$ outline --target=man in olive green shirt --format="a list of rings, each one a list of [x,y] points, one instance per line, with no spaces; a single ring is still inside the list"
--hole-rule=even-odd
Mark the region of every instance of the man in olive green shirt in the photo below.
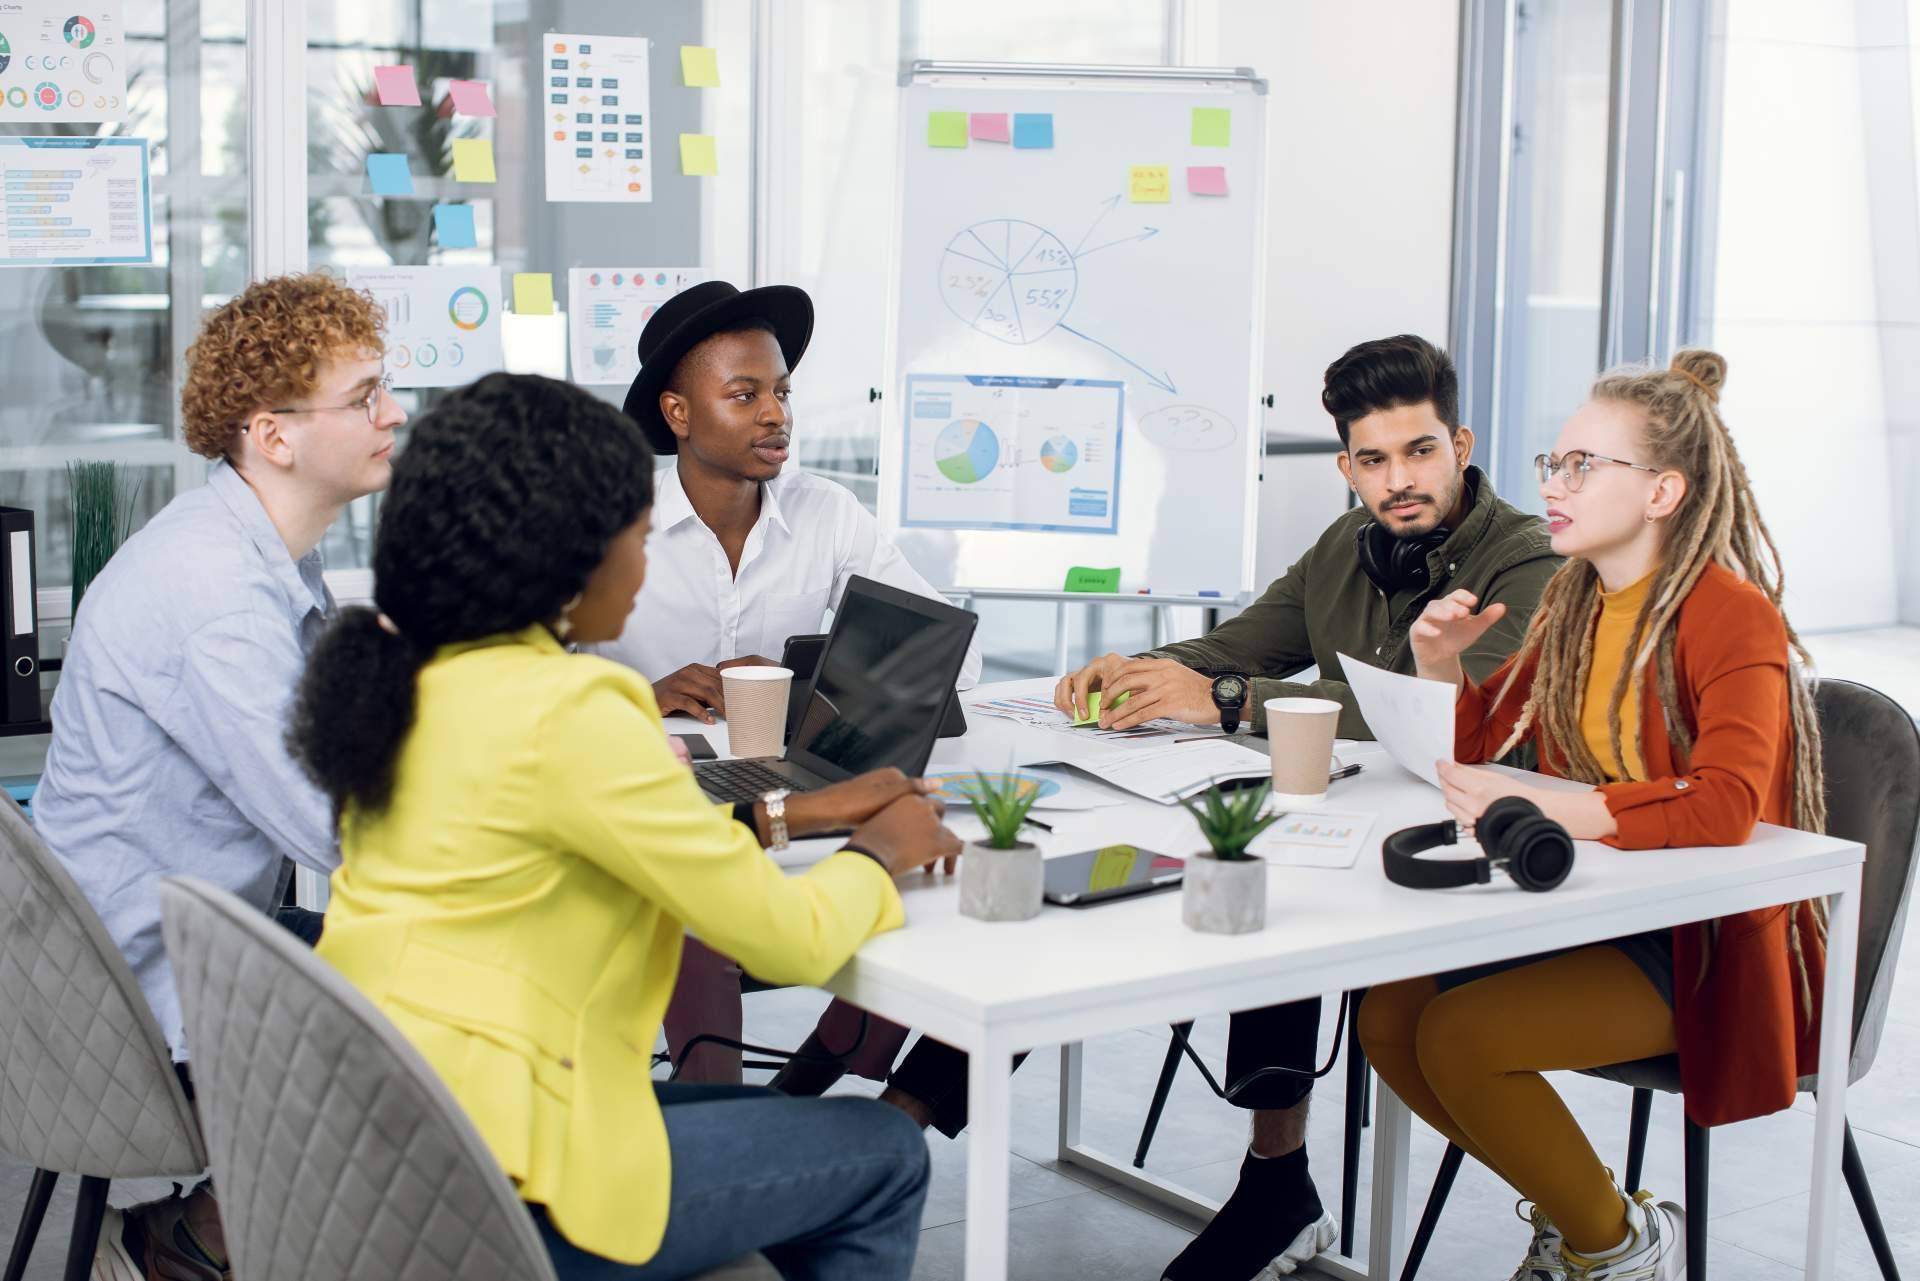
[[[1546,582],[1559,566],[1543,522],[1499,499],[1485,474],[1469,463],[1475,436],[1458,417],[1457,378],[1448,355],[1417,336],[1405,335],[1358,345],[1328,367],[1322,399],[1346,447],[1337,464],[1362,504],[1344,515],[1254,604],[1207,635],[1132,658],[1109,653],[1058,683],[1055,702],[1064,710],[1083,711],[1090,690],[1103,690],[1100,724],[1123,728],[1162,716],[1206,725],[1240,721],[1263,732],[1265,699],[1307,695],[1341,702],[1340,736],[1372,739],[1341,668],[1341,652],[1403,674],[1415,673],[1407,633],[1430,599],[1463,588],[1507,613],[1461,660],[1472,679],[1482,682],[1519,646]],[[1247,1083],[1230,1101],[1254,1112],[1252,1141],[1234,1194],[1207,1228],[1164,1271],[1169,1281],[1248,1281],[1272,1261],[1287,1260],[1286,1272],[1331,1245],[1338,1233],[1308,1174],[1304,1138],[1321,1003],[1314,999],[1233,1015],[1228,1049],[1227,1084]],[[1316,681],[1289,679],[1317,666]],[[1225,707],[1226,692],[1238,687],[1243,697]]]

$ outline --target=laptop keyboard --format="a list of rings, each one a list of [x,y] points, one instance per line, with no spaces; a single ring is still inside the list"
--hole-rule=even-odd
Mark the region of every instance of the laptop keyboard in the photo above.
[[[734,803],[756,800],[768,792],[777,789],[804,791],[812,789],[772,770],[757,759],[702,762],[696,769],[696,778],[705,793],[719,801]]]

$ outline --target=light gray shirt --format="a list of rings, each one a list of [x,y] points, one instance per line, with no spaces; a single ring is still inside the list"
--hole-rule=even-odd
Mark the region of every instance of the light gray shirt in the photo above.
[[[271,907],[284,856],[326,874],[339,865],[332,806],[292,759],[285,745],[291,703],[308,654],[335,610],[317,550],[295,563],[259,498],[224,461],[212,467],[206,485],[176,497],[112,557],[83,598],[52,705],[53,737],[32,808],[37,830],[77,881],[129,962],[177,1059],[187,1057],[181,1015],[161,934],[160,885],[169,875],[190,874],[217,884],[264,911]]]

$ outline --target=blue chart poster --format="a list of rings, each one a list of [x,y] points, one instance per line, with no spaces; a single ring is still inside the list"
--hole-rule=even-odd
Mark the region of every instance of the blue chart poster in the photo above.
[[[0,196],[6,206],[0,221],[0,266],[56,266],[145,264],[153,261],[151,198],[147,143],[144,139],[105,137],[14,137],[0,137]]]
[[[1029,530],[1108,534],[1117,533],[1124,385],[1121,381],[1014,376],[913,374],[906,378],[907,425],[902,483],[902,525],[928,528]]]

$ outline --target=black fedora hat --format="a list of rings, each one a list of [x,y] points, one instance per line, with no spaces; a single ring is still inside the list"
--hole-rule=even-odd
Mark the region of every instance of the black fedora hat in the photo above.
[[[741,291],[725,281],[709,281],[690,287],[665,302],[648,321],[638,341],[638,356],[642,366],[626,397],[623,410],[640,425],[656,453],[677,454],[678,441],[661,412],[658,398],[680,359],[705,338],[737,327],[743,322],[760,318],[772,326],[790,371],[797,366],[810,341],[814,318],[810,297],[798,287],[779,285]]]

